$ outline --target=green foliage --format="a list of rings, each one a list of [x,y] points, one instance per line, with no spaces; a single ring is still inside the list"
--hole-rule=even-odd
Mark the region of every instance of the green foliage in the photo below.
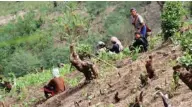
[[[41,64],[42,62],[41,66],[42,65],[46,68],[52,67],[54,65],[58,63],[65,63],[69,62],[69,48],[67,47],[62,47],[54,48],[53,47],[45,49],[39,57],[41,57]]]
[[[60,29],[60,31],[56,33],[60,33],[63,35],[60,35],[64,37],[62,38],[66,38],[70,41],[76,41],[78,37],[82,35],[84,36],[85,31],[87,31],[88,27],[87,28],[88,24],[88,19],[70,10],[69,10],[65,12],[63,16],[58,18],[57,21],[57,23],[52,27],[57,27],[55,28]]]
[[[129,54],[130,56],[131,52],[129,48],[124,48],[122,52],[123,52],[123,54],[128,56]]]
[[[128,49],[130,48],[124,48],[124,50],[118,54],[117,54],[110,52],[105,52],[99,53],[99,54],[98,58],[103,60],[110,61],[122,60],[122,59],[127,57],[129,56],[133,59],[131,60],[136,60],[137,59],[139,55],[139,50],[141,49],[137,48],[133,51],[132,52]]]
[[[117,54],[110,52],[102,52],[101,54],[100,52],[98,58],[106,61],[115,61],[123,58],[124,56],[124,54],[122,53]]]
[[[20,50],[17,51],[8,58],[8,59],[3,62],[5,62],[5,66],[4,73],[7,74],[8,72],[12,72],[15,73],[16,76],[20,76],[24,74],[26,74],[30,72],[34,72],[36,67],[38,67],[40,64],[40,62],[38,58],[30,53],[26,51]]]
[[[182,5],[182,2],[178,1],[177,2],[167,1],[164,5],[163,11],[161,15],[161,22],[162,20],[161,26],[164,37],[165,41],[166,40],[170,37],[174,35],[177,30],[178,32],[178,28],[179,29],[181,25],[181,21],[182,17],[185,13],[185,11]]]
[[[137,60],[138,56],[139,56],[140,48],[138,47],[139,48],[135,48],[135,50],[133,50],[132,54],[131,52],[132,59],[133,61]]]
[[[87,44],[79,44],[76,49],[78,54],[79,54],[80,58],[88,57],[91,56],[92,52],[93,53],[91,46]]]
[[[43,22],[41,18],[37,19],[35,18],[35,14],[32,12],[29,13],[24,16],[24,19],[23,19],[20,17],[18,18],[17,23],[10,23],[4,27],[3,28],[1,34],[4,35],[0,37],[4,37],[4,38],[5,39],[10,39],[10,37],[12,38],[16,38],[20,36],[20,37],[23,36],[27,36],[32,33],[36,31],[41,26]],[[0,40],[4,40],[3,39],[0,39]],[[7,38],[5,38],[5,37],[9,37]]]
[[[189,6],[190,12],[191,17],[192,15],[192,2],[190,0],[189,4],[190,2],[190,8]]]
[[[150,40],[149,46],[150,51],[151,50],[155,48],[158,44],[159,43],[160,43],[162,39],[161,35],[155,35],[157,36],[148,37],[150,38],[149,42]]]
[[[86,6],[88,13],[90,13],[92,16],[93,17],[100,14],[100,13],[106,9],[108,2],[104,1],[88,1],[90,2],[86,2]]]
[[[191,34],[192,36],[192,32],[190,29],[190,31],[183,33],[185,34],[176,33],[176,35],[174,37],[175,40],[178,41],[179,45],[180,44],[184,51],[184,55],[178,59],[179,63],[180,63],[184,66],[188,68],[188,67],[192,67],[192,38]]]
[[[37,10],[42,10],[43,8],[46,9],[44,8],[48,9],[48,7],[51,7],[52,3],[53,2],[49,2],[45,1],[47,2],[41,2],[43,1],[39,2],[35,1],[37,2],[31,1],[22,1],[24,2],[20,1],[19,2],[11,1],[2,1],[0,5],[0,13],[3,17],[3,15],[15,14],[19,12],[19,11],[23,11],[26,12],[24,11]]]
[[[177,39],[180,39],[180,44],[184,50],[188,50],[191,54],[192,52],[192,38],[191,34],[192,36],[192,31],[188,31],[190,32],[187,32],[183,35],[179,35],[181,36]]]
[[[189,53],[187,52],[183,55],[185,56],[180,57],[179,60],[180,63],[187,67],[192,67],[192,55]]]
[[[73,87],[77,86],[82,78],[80,77],[82,76],[78,76],[74,78],[66,78],[65,81],[72,87]]]
[[[104,26],[108,32],[108,34],[113,35],[117,35],[117,34],[121,29],[122,24],[126,22],[127,21],[126,17],[121,15],[121,14],[117,12],[113,12],[115,13],[112,13],[107,17],[105,21]]]

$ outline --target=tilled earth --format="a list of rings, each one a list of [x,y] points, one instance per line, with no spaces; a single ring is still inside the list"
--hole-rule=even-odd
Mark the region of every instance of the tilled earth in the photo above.
[[[163,92],[168,94],[172,93],[172,97],[170,98],[170,102],[173,107],[192,107],[192,100],[189,98],[192,94],[191,90],[181,81],[179,81],[181,85],[176,91],[171,91],[172,77],[173,72],[172,67],[176,62],[176,58],[182,54],[180,48],[177,46],[170,45],[159,49],[161,50],[156,50],[139,55],[141,56],[135,61],[131,62],[129,57],[121,62],[125,63],[121,68],[115,69],[108,71],[104,72],[100,72],[100,77],[90,83],[85,85],[86,84],[81,83],[76,87],[72,89],[68,89],[67,91],[60,94],[50,99],[43,103],[38,105],[38,107],[108,107],[112,106],[119,107],[128,107],[129,104],[134,101],[135,97],[142,91],[144,92],[143,101],[143,105],[146,107],[163,107],[163,103],[161,97],[155,94],[156,88],[160,88]],[[153,80],[149,80],[149,85],[145,86],[144,88],[140,88],[140,81],[139,77],[142,72],[146,72],[145,63],[149,55],[153,55],[153,67],[157,76],[157,78]],[[120,99],[119,103],[114,100],[114,97],[117,92],[120,94],[118,96]]]

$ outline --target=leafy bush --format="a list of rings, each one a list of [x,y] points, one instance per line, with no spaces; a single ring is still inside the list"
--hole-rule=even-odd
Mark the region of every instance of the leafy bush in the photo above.
[[[185,12],[183,6],[182,7],[182,2],[178,1],[177,2],[167,1],[164,5],[162,14],[161,15],[161,19],[162,21],[161,26],[164,37],[165,41],[166,40],[170,37],[173,36],[176,31],[178,31],[181,25],[181,21],[182,17],[183,16]]]
[[[180,44],[184,51],[184,55],[177,60],[179,60],[179,64],[180,63],[188,69],[188,68],[192,68],[192,38],[191,34],[192,36],[192,32],[190,29],[190,31],[183,33],[185,34],[176,33],[176,35],[174,37],[178,42]]]
[[[179,58],[179,62],[184,66],[187,67],[191,67],[192,69],[192,55],[187,52],[184,54],[185,55]]]
[[[65,63],[69,62],[69,48],[67,47],[60,47],[56,48],[53,47],[45,49],[39,57],[41,58],[41,65],[42,65],[46,68],[48,68],[53,66],[57,64],[58,63]]]
[[[86,5],[88,13],[90,13],[93,17],[100,14],[103,10],[104,11],[107,6],[107,2],[105,1],[88,1],[90,2],[86,2]]]
[[[85,18],[74,12],[69,10],[70,11],[66,11],[63,16],[64,17],[59,17],[57,20],[57,24],[55,26],[59,27],[58,26],[62,29],[58,32],[61,33],[63,33],[63,27],[64,29],[64,34],[62,34],[66,37],[71,41],[72,41],[76,40],[78,36],[84,35],[84,34],[87,30],[88,21],[87,18]]]
[[[189,6],[190,10],[190,14],[192,17],[192,2],[190,2],[190,8]]]
[[[123,54],[128,56],[129,54],[130,56],[131,52],[129,48],[124,48],[122,52],[123,52]]]
[[[27,36],[32,33],[36,31],[41,26],[43,22],[41,18],[37,19],[36,20],[35,15],[33,12],[29,12],[31,13],[26,14],[23,19],[20,17],[18,18],[17,23],[10,23],[2,28],[3,29],[2,31],[4,32],[1,32],[2,36],[0,37],[3,39],[0,39],[1,41],[4,40],[8,40],[24,36]]]
[[[5,66],[4,74],[8,74],[9,72],[13,72],[17,77],[32,72],[34,72],[37,67],[39,67],[40,63],[39,59],[34,55],[33,55],[30,53],[26,51],[20,50],[18,51],[17,51],[9,57],[9,59],[4,60]]]
[[[192,36],[192,31],[188,31],[188,32],[183,33],[185,34],[176,33],[174,37],[174,39],[176,39],[179,43],[183,49],[185,51],[189,51],[189,53],[192,53],[192,38],[191,34]]]
[[[90,57],[93,51],[92,50],[91,46],[87,44],[79,44],[76,49],[78,54],[80,55],[78,56],[82,59],[85,57]]]

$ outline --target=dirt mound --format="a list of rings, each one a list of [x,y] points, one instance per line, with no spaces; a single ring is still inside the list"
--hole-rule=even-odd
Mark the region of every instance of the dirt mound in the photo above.
[[[163,103],[160,97],[155,98],[154,93],[156,92],[155,88],[158,87],[164,90],[168,90],[171,86],[172,76],[173,71],[172,70],[172,63],[176,60],[174,59],[182,54],[179,47],[175,47],[172,45],[168,45],[170,46],[164,47],[160,50],[153,51],[142,54],[136,62],[129,63],[123,67],[116,70],[105,72],[106,74],[100,75],[100,79],[93,81],[89,84],[83,86],[83,88],[79,88],[71,94],[65,94],[71,92],[65,92],[52,98],[48,100],[44,103],[37,106],[40,107],[78,107],[97,106],[99,107],[108,106],[112,104],[116,107],[125,107],[129,105],[142,90],[144,93],[144,98],[143,105],[149,107],[163,107]],[[191,90],[183,83],[180,81],[181,85],[177,91],[176,91],[174,96],[170,100],[172,107],[179,107],[183,106],[188,107],[192,105],[190,97],[192,94]],[[154,61],[153,65],[157,76],[157,79],[149,81],[149,85],[143,88],[139,88],[140,82],[139,77],[142,72],[146,71],[145,66],[145,62],[148,58],[148,55],[152,55]],[[120,98],[120,102],[117,103],[114,99],[114,97],[117,92],[119,93],[118,97]],[[175,49],[177,51],[171,51]],[[106,75],[105,78],[103,75]]]

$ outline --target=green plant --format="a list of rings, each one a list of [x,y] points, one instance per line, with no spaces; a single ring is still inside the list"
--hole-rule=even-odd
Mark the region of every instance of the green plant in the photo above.
[[[64,47],[58,47],[56,48],[52,47],[44,49],[44,50],[39,56],[39,60],[41,57],[41,65],[45,67],[43,68],[48,68],[52,67],[52,66],[57,64],[58,63],[68,63],[69,61],[69,50],[68,46]]]
[[[139,55],[140,48],[138,47],[139,48],[135,48],[135,49],[131,54],[132,59],[133,61],[137,60],[137,59]]]
[[[24,14],[24,18],[19,17],[17,20],[17,23],[10,23],[2,28],[3,32],[1,32],[2,35],[0,40],[4,40],[2,41],[7,40],[14,39],[18,37],[27,36],[31,34],[36,31],[36,30],[40,28],[40,27],[43,23],[43,20],[40,18],[36,19],[35,17],[35,13],[33,12],[31,12],[29,13],[25,15]],[[6,36],[8,38],[5,38]],[[2,38],[3,36],[4,38]]]
[[[5,72],[3,73],[8,74],[6,73],[11,72],[16,73],[14,74],[18,77],[19,76],[21,76],[30,72],[34,72],[36,68],[40,65],[40,62],[38,58],[37,57],[37,56],[31,54],[31,53],[21,50],[19,50],[17,51],[9,57],[9,59],[4,60],[5,66]]]
[[[76,49],[78,54],[80,55],[78,56],[82,59],[85,57],[90,57],[93,51],[92,50],[91,46],[87,44],[79,44]]]
[[[192,2],[190,0],[190,8],[189,6],[190,12],[191,17],[192,15]]]
[[[179,60],[179,64],[180,63],[186,67],[192,67],[192,56],[189,52],[185,52],[184,56],[183,56],[178,59]]]
[[[183,36],[182,34],[179,39],[180,39],[180,44],[184,50],[188,50],[191,54],[192,52],[192,47],[191,49],[192,45],[192,38],[191,34],[192,36],[192,31],[188,31],[190,32],[186,32]]]
[[[185,11],[182,5],[182,2],[178,1],[173,1],[175,2],[169,1],[167,1],[164,5],[162,14],[161,15],[161,22],[162,20],[161,26],[164,38],[166,41],[169,37],[173,36],[176,31],[178,31],[181,25],[181,20],[183,16],[185,13]]]
[[[179,85],[179,73],[174,71],[173,76],[173,80],[171,84],[171,90],[174,91],[176,90]]]
[[[104,11],[107,6],[107,3],[109,2],[103,1],[89,1],[91,2],[86,2],[86,6],[87,10],[92,16],[92,17],[96,17],[94,16],[98,15],[103,11]]]
[[[149,47],[150,50],[154,49],[156,46],[156,44],[157,46],[159,42],[160,43],[162,39],[161,35],[158,35],[150,37],[149,43],[150,42],[148,47]]]

